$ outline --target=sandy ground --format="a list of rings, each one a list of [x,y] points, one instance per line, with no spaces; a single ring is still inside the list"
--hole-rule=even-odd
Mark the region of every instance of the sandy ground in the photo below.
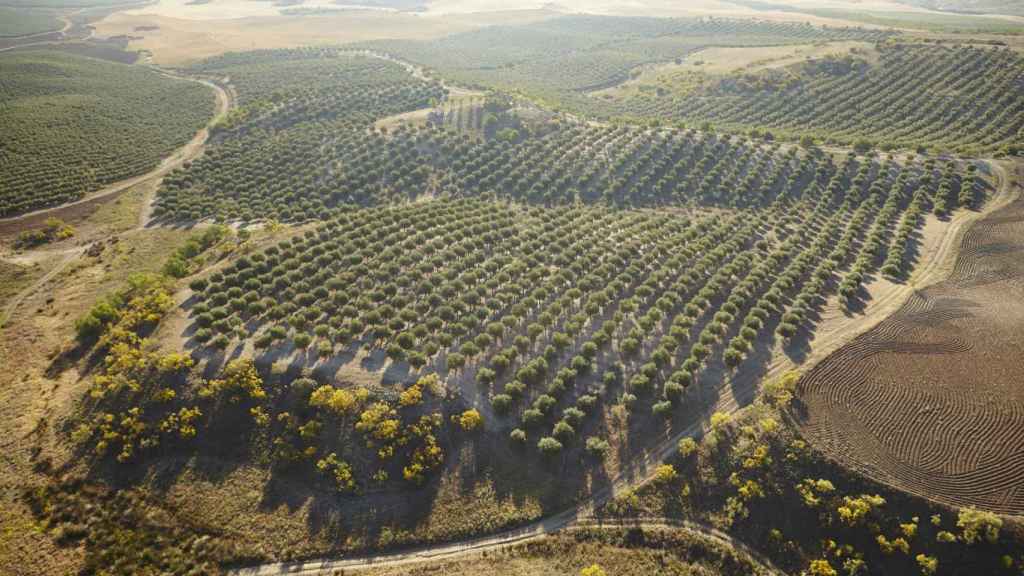
[[[707,73],[726,74],[742,70],[747,71],[778,68],[801,62],[807,59],[824,57],[828,55],[849,53],[852,49],[873,50],[873,43],[851,41],[788,46],[744,48],[717,47],[705,49],[688,57],[686,61],[703,61],[699,69]]]

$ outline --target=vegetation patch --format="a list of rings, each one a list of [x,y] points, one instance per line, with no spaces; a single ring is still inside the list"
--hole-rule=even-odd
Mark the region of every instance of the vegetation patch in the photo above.
[[[639,527],[632,528],[588,528],[576,529],[489,554],[482,558],[469,558],[426,565],[405,566],[400,569],[371,569],[365,573],[375,576],[423,576],[441,572],[455,576],[474,576],[491,573],[519,576],[551,575],[570,576],[638,576],[650,574],[685,576],[696,574],[707,576],[762,576],[770,573],[725,545],[697,535],[669,528]]]
[[[1017,573],[1022,562],[1019,530],[1006,531],[1006,522],[997,516],[968,508],[953,510],[870,481],[835,464],[810,448],[788,423],[788,404],[794,395],[798,375],[792,374],[766,386],[764,401],[753,405],[728,422],[718,424],[697,444],[680,445],[680,453],[665,464],[675,472],[671,478],[621,493],[599,513],[599,517],[696,518],[731,533],[766,553],[785,572],[820,575],[889,573],[910,574],[958,573],[963,570],[996,575]]]
[[[9,36],[19,36],[59,30],[62,26],[61,22],[52,12],[27,8],[22,9],[3,6],[0,9],[0,37]]]
[[[61,220],[56,218],[51,217],[45,221],[43,227],[24,231],[19,234],[15,239],[13,244],[16,249],[26,249],[71,238],[75,233],[74,228]]]

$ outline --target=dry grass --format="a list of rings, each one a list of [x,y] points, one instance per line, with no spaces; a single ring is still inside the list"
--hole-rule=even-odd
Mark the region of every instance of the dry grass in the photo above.
[[[43,574],[68,574],[76,572],[83,559],[83,551],[78,548],[60,548],[34,519],[29,509],[21,502],[0,496],[0,506],[3,506],[3,514],[0,514],[0,573],[9,576],[37,576]]]
[[[24,490],[42,484],[46,479],[33,471],[35,463],[48,458],[59,464],[70,457],[66,444],[57,432],[85,388],[75,369],[68,369],[57,375],[49,373],[51,361],[72,338],[74,321],[100,296],[122,285],[126,276],[132,272],[156,270],[187,233],[179,230],[147,230],[136,233],[131,242],[123,241],[107,248],[97,259],[74,253],[72,262],[26,298],[10,317],[0,336],[0,418],[0,451],[3,463],[0,470],[0,541],[0,574],[61,574],[77,572],[83,558],[81,550],[74,548],[58,548],[47,535],[32,524],[31,513],[18,497]],[[109,225],[128,219],[118,215],[121,209],[111,209],[99,221]],[[39,266],[44,272],[51,263],[52,258]],[[67,256],[59,255],[55,259],[61,261]],[[0,282],[6,289],[8,282]]]
[[[23,290],[39,279],[45,272],[45,268],[40,263],[30,264],[19,264],[0,260],[0,310],[4,310],[7,306],[8,302]],[[0,311],[0,327],[2,327],[5,319]]]
[[[638,543],[631,546],[624,542],[630,537],[625,530],[617,529],[604,533],[592,532],[563,534],[551,536],[482,556],[461,558],[443,562],[360,571],[368,576],[425,576],[429,575],[466,576],[578,576],[583,569],[597,564],[608,574],[620,576],[634,576],[655,574],[671,576],[724,576],[731,573],[713,565],[717,561],[715,547],[694,536],[670,530],[644,530],[644,536],[656,540],[663,537],[670,545],[663,549]],[[704,557],[694,558],[688,556],[700,556],[704,550],[712,550]]]
[[[496,23],[523,23],[549,17],[553,14],[545,11],[531,11],[515,14],[461,15],[442,18],[367,10],[340,12],[336,14],[297,17],[277,16],[211,20],[190,20],[150,14],[115,14],[96,24],[96,34],[101,37],[128,35],[138,39],[129,43],[129,49],[150,51],[156,64],[171,66],[180,66],[232,50],[236,51],[345,43],[384,38],[419,39],[435,38]],[[157,27],[148,30],[139,27]]]
[[[460,468],[474,463],[475,456],[470,448],[448,456],[453,462],[440,482],[418,490],[381,493],[355,497],[341,497],[332,489],[318,487],[307,478],[276,475],[265,467],[223,459],[196,458],[187,462],[167,462],[167,468],[183,466],[172,474],[170,484],[160,481],[151,488],[179,514],[201,525],[215,526],[229,539],[246,546],[255,554],[274,560],[286,560],[339,554],[344,552],[421,543],[446,542],[474,537],[538,519],[544,512],[537,497],[512,497],[488,477],[467,477]]]
[[[695,66],[696,61],[701,61],[700,70],[713,74],[724,74],[738,72],[750,72],[763,69],[784,67],[812,58],[818,58],[834,54],[847,54],[853,49],[874,52],[872,43],[851,41],[847,42],[819,43],[790,46],[764,47],[718,47],[705,49],[688,57],[683,66],[688,63]]]

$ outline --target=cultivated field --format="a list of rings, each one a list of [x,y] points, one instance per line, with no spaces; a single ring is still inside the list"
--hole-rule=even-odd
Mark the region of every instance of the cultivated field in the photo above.
[[[805,136],[835,144],[853,145],[858,142],[883,149],[915,147],[969,154],[997,151],[1010,154],[1019,148],[1024,127],[1024,102],[1014,86],[1024,67],[1024,59],[995,39],[992,45],[946,47],[924,43],[902,43],[891,39],[890,33],[873,29],[816,27],[805,25],[722,20],[639,20],[568,16],[531,24],[488,28],[432,41],[378,41],[362,45],[409,60],[470,85],[524,92],[532,97],[592,119],[621,119],[711,127],[737,132],[755,131],[794,139]],[[765,65],[776,57],[778,65],[757,66],[744,45],[773,46],[760,57]],[[719,64],[723,51],[739,53],[737,65],[749,64],[749,69],[734,71]],[[787,64],[784,54],[810,42],[822,46]],[[644,82],[643,77],[673,65],[678,71],[668,81]],[[624,34],[623,28],[635,33],[639,26],[640,38]],[[701,54],[707,50],[709,61],[705,69]]]
[[[41,10],[25,9],[18,9],[0,6],[0,37],[13,37],[39,34],[52,31],[60,30],[64,24],[56,16],[54,12]]]
[[[1024,509],[1019,438],[1024,432],[1024,401],[1016,384],[1024,322],[1019,306],[1022,274],[1020,253],[1024,246],[1024,203],[1018,198],[973,225],[964,236],[959,257],[949,279],[919,291],[897,313],[825,360],[801,381],[800,397],[805,407],[800,419],[803,431],[824,450],[873,478],[921,495],[957,506],[972,505],[1007,514],[1020,514]],[[1012,194],[1020,194],[1019,183]]]
[[[0,55],[0,91],[14,134],[0,139],[0,508],[0,573],[312,575],[322,573],[572,575],[1015,576],[1024,565],[1024,486],[1024,412],[1019,381],[1024,213],[1019,180],[1024,67],[1012,35],[920,32],[822,22],[805,15],[850,12],[845,0],[592,2],[593,11],[632,15],[559,14],[576,5],[473,15],[462,0],[375,0],[359,11],[322,1],[164,0],[129,10],[114,6],[67,12],[67,33],[45,33]],[[933,24],[957,16],[872,0],[856,16]],[[98,41],[86,23],[102,11],[117,12],[98,27],[119,37]]]
[[[4,99],[0,119],[6,130],[0,153],[0,218],[75,200],[117,181],[146,172],[178,147],[188,142],[213,114],[214,99],[206,86],[164,75],[151,69],[45,49],[31,49],[0,54],[0,92]],[[117,86],[129,86],[122,92],[111,92]]]

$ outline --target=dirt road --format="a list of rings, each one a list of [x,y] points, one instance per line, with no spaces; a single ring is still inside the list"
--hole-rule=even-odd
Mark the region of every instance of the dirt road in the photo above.
[[[592,518],[569,519],[553,516],[545,521],[520,529],[496,535],[443,546],[425,547],[392,554],[353,557],[335,560],[317,560],[299,563],[279,563],[237,570],[232,573],[241,576],[310,576],[342,572],[346,573],[376,568],[400,567],[418,563],[444,561],[483,553],[488,550],[524,543],[557,531],[634,528],[649,529],[669,529],[685,531],[730,547],[741,554],[746,555],[751,562],[758,565],[764,574],[785,574],[768,559],[727,534],[711,526],[696,522],[659,518],[649,518],[620,521],[603,521]]]
[[[1,329],[14,312],[24,301],[27,298],[36,292],[64,269],[81,254],[85,251],[85,247],[76,247],[71,249],[60,252],[65,256],[56,266],[45,274],[37,281],[23,290],[12,298],[0,313],[0,327]]]

